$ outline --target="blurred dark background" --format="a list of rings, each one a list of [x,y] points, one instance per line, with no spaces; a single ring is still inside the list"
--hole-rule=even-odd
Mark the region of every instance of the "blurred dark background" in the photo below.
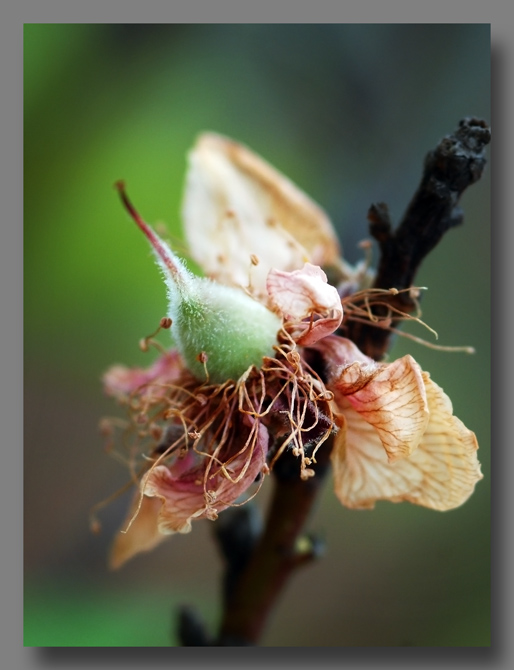
[[[97,421],[119,411],[102,393],[100,375],[112,362],[147,365],[153,358],[138,349],[138,340],[154,330],[166,307],[165,290],[145,242],[120,205],[112,184],[121,177],[140,212],[151,223],[165,222],[171,235],[180,236],[180,207],[187,151],[200,131],[215,130],[245,143],[289,176],[324,207],[336,225],[348,260],[361,258],[358,242],[367,237],[366,211],[371,203],[385,200],[398,221],[418,183],[425,154],[465,116],[475,115],[490,121],[490,30],[487,24],[418,25],[210,24],[25,24],[24,63],[25,511],[25,646],[166,646],[173,643],[173,611],[182,601],[196,606],[213,629],[219,613],[221,567],[208,521],[198,522],[190,535],[175,537],[112,574],[105,566],[110,539],[124,517],[128,498],[123,496],[101,512],[102,533],[89,533],[88,510],[126,482],[125,468],[104,453]],[[471,500],[455,511],[439,513],[405,504],[379,503],[373,512],[342,509],[328,484],[309,527],[326,538],[326,556],[292,578],[261,644],[272,646],[488,646],[490,639],[490,169],[482,180],[464,195],[465,225],[450,232],[423,265],[417,282],[430,288],[423,297],[423,318],[439,333],[439,344],[475,346],[475,355],[436,352],[401,338],[396,343],[390,357],[411,353],[451,397],[457,417],[477,433],[484,476]],[[429,332],[410,328],[411,332],[431,340]]]

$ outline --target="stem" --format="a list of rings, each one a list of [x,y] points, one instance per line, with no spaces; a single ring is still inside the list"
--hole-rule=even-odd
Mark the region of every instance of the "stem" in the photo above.
[[[436,246],[447,231],[463,222],[463,211],[456,205],[466,188],[480,179],[486,162],[484,150],[492,135],[485,121],[474,118],[462,119],[456,131],[442,139],[435,149],[426,155],[421,182],[397,228],[393,233],[387,206],[383,203],[372,205],[369,210],[370,233],[379,243],[380,259],[373,287],[383,289],[395,288],[401,290],[412,287],[416,273],[427,254]],[[349,321],[340,332],[356,343],[363,352],[376,360],[381,360],[387,351],[391,335],[390,331],[366,324]],[[411,313],[416,306],[407,291],[394,296],[387,296],[383,301],[406,313]],[[373,311],[378,316],[386,316],[388,312],[387,306],[376,306]],[[400,322],[393,318],[392,326],[396,326]]]
[[[300,551],[298,541],[318,494],[322,487],[329,464],[331,444],[330,438],[317,452],[317,462],[313,467],[317,474],[306,481],[301,480],[298,458],[287,452],[276,462],[274,471],[275,485],[265,530],[235,587],[226,599],[219,644],[223,646],[231,645],[256,644],[285,584],[296,568],[315,558],[317,553],[315,542],[308,550]]]

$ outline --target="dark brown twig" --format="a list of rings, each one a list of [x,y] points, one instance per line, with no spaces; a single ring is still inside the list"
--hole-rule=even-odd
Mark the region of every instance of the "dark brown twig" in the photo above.
[[[484,150],[491,137],[490,129],[484,121],[474,118],[467,118],[462,120],[454,133],[443,138],[435,149],[426,155],[421,182],[397,229],[393,232],[387,206],[383,203],[372,205],[368,213],[370,232],[379,244],[380,258],[373,288],[387,289],[394,288],[399,290],[411,288],[416,273],[427,254],[438,244],[445,232],[463,221],[463,213],[457,204],[464,190],[480,178],[486,162]],[[344,335],[356,343],[363,352],[376,360],[382,359],[389,345],[390,331],[372,325],[349,321],[345,327]],[[408,314],[415,310],[415,304],[407,291],[394,296],[389,294],[383,301]],[[387,315],[387,306],[381,306],[374,309],[375,316]],[[394,318],[392,326],[397,323]]]
[[[303,538],[305,546],[300,548],[298,541],[323,483],[329,464],[331,445],[330,438],[317,452],[317,464],[312,466],[316,472],[315,476],[305,481],[300,478],[299,459],[290,452],[285,452],[277,462],[273,471],[275,480],[274,490],[265,529],[237,582],[227,595],[218,644],[224,646],[256,645],[269,616],[285,584],[295,569],[319,556],[319,543],[308,537]]]

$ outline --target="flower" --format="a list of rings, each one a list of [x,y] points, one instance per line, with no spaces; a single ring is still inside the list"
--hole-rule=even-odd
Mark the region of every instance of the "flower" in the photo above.
[[[313,477],[317,451],[331,438],[335,493],[344,506],[371,509],[377,500],[408,501],[437,510],[448,510],[465,503],[481,476],[475,436],[453,414],[450,399],[409,354],[391,363],[378,363],[363,354],[354,343],[339,334],[349,289],[366,289],[370,282],[367,267],[353,268],[342,260],[334,231],[324,212],[285,178],[243,146],[214,134],[202,135],[190,155],[183,212],[186,235],[192,256],[204,269],[209,278],[196,278],[134,210],[121,184],[117,185],[128,211],[149,240],[165,276],[170,301],[169,314],[176,347],[164,353],[146,370],[114,366],[104,376],[105,390],[128,408],[125,435],[135,435],[135,443],[129,444],[129,465],[138,488],[127,518],[114,543],[110,562],[115,568],[140,551],[152,549],[168,534],[189,532],[193,519],[213,519],[230,505],[239,504],[287,448],[298,458],[300,477]],[[338,279],[338,287],[331,285],[321,265]]]

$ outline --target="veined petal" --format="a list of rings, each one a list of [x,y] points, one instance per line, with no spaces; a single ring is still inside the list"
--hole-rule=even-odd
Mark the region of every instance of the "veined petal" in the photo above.
[[[376,500],[393,498],[397,495],[398,483],[388,464],[387,456],[377,432],[343,399],[339,404],[340,413],[335,416],[339,429],[335,436],[331,458],[333,469],[335,494],[345,507],[360,509],[373,509]]]
[[[451,401],[441,388],[432,380],[427,372],[423,372],[430,414],[428,425],[419,447],[409,460],[425,474],[422,483],[410,493],[409,501],[439,510],[451,509],[462,505],[473,493],[476,483],[483,477],[477,455],[478,445],[475,434],[467,428],[453,413]]]
[[[477,445],[475,436],[452,413],[451,403],[440,387],[431,381],[427,373],[423,373],[430,415],[427,428],[419,446],[409,457],[389,462],[377,431],[349,405],[340,408],[338,422],[341,427],[335,438],[332,456],[335,491],[342,504],[351,508],[372,508],[377,500],[388,500],[392,502],[407,501],[441,511],[452,509],[464,503],[473,492],[476,482],[482,478],[476,453]]]
[[[330,381],[329,388],[336,391],[336,403],[340,396],[344,396],[356,412],[376,430],[390,462],[408,456],[417,448],[428,425],[429,413],[421,369],[411,356],[407,355],[389,364],[380,365],[373,367],[357,362],[342,368],[337,376]]]
[[[162,355],[148,368],[131,368],[120,365],[113,366],[103,375],[103,382],[106,393],[122,399],[145,386],[152,386],[147,391],[154,396],[165,393],[165,385],[176,381],[184,370],[182,360],[177,351],[172,350]]]
[[[190,156],[183,209],[185,232],[192,256],[203,268],[206,273],[223,283],[248,286],[250,275],[253,288],[264,294],[266,276],[272,267],[284,270],[298,269],[307,259],[318,265],[336,263],[341,252],[331,223],[321,208],[284,176],[247,148],[227,138],[211,133],[207,133],[200,136]]]
[[[297,339],[298,343],[304,345],[311,345],[335,331],[340,324],[343,316],[343,310],[340,298],[336,288],[328,284],[326,275],[322,269],[309,263],[305,263],[302,269],[286,272],[274,268],[269,272],[266,283],[266,287],[273,303],[286,318],[299,322],[311,316],[318,315],[322,317],[305,324],[304,332]]]

